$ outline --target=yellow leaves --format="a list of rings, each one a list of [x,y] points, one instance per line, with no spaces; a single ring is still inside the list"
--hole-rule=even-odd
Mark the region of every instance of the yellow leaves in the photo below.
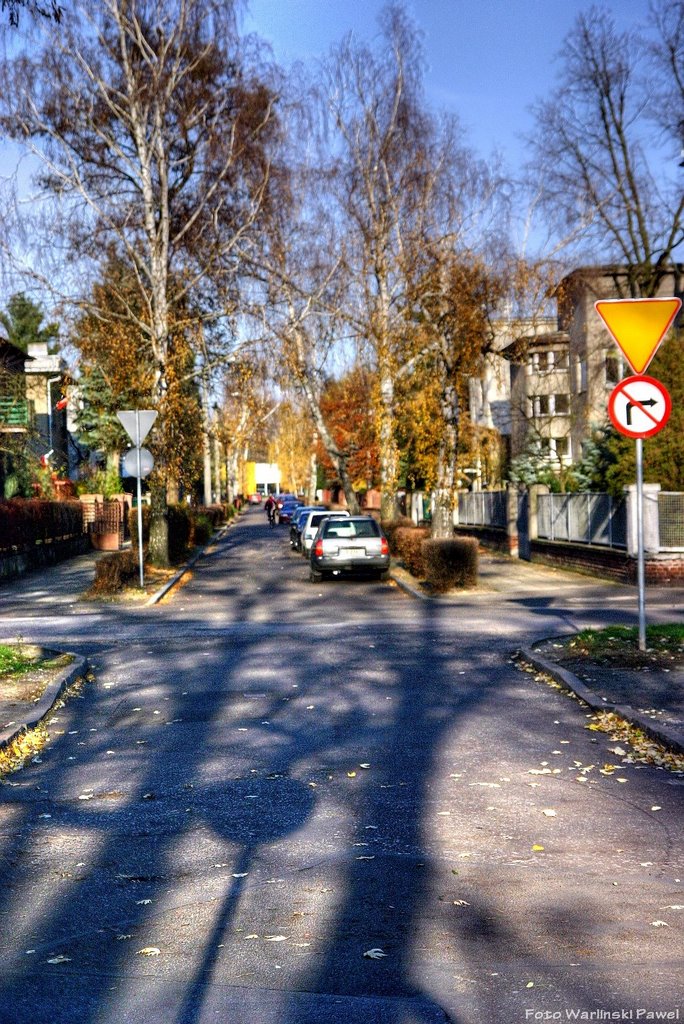
[[[157,947],[152,946],[148,946],[138,950],[136,955],[140,955],[150,957],[157,956],[161,954],[161,950]]]
[[[545,849],[543,845],[539,844],[535,844],[530,848],[534,852],[543,852]]]

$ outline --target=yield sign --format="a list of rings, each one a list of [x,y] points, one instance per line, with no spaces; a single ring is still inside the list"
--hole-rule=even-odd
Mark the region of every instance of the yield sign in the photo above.
[[[665,425],[670,415],[672,405],[670,395],[662,383],[649,376],[639,375],[626,378],[615,387],[609,398],[608,411],[611,420],[618,431],[631,438],[646,438],[659,432]]]
[[[648,298],[646,299],[632,299],[600,300],[595,303],[595,309],[636,374],[641,374],[647,367],[681,307],[681,300],[677,298]]]
[[[145,439],[156,419],[158,414],[156,410],[125,410],[116,412],[117,417],[136,447],[140,447]]]

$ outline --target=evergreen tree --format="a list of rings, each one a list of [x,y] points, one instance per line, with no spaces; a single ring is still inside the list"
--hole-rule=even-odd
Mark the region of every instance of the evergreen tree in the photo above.
[[[8,340],[24,352],[28,351],[28,344],[45,342],[54,343],[58,336],[59,326],[55,321],[43,326],[44,314],[42,307],[29,298],[22,292],[13,294],[8,303],[6,312],[0,312],[0,320],[7,333]]]

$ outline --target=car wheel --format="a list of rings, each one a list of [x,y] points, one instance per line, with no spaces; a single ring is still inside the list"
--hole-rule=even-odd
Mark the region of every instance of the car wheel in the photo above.
[[[323,573],[317,571],[311,568],[309,575],[309,579],[311,583],[320,583],[323,579]]]
[[[383,570],[379,572],[379,581],[386,582],[390,580],[390,570]]]

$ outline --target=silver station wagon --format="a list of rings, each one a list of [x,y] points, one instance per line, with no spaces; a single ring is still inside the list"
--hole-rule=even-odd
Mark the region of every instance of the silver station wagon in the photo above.
[[[324,518],[312,543],[310,558],[310,582],[318,582],[325,576],[346,573],[373,574],[384,580],[389,578],[390,556],[388,543],[376,520],[369,516],[351,516],[345,519],[335,518]]]

